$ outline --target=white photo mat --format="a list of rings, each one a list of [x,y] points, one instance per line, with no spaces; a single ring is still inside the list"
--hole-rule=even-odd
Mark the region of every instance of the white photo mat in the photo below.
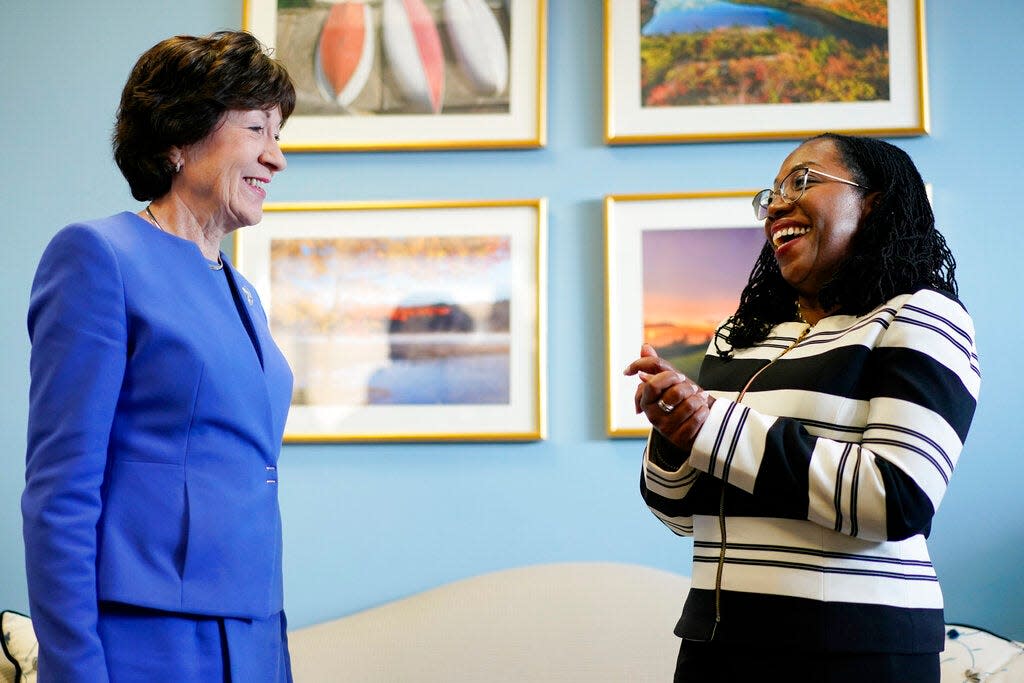
[[[634,395],[639,379],[623,375],[624,368],[639,356],[644,337],[643,300],[643,235],[650,231],[706,230],[748,228],[754,231],[763,231],[763,224],[754,219],[751,202],[756,190],[741,191],[704,192],[651,195],[610,195],[605,198],[606,265],[606,336],[607,342],[606,385],[608,389],[606,427],[609,437],[644,437],[650,432],[650,424],[642,414],[636,415],[634,408]],[[735,294],[738,301],[744,283],[738,283]],[[693,291],[693,297],[701,297],[703,292]],[[751,257],[747,273],[755,261]]]
[[[605,0],[605,141],[610,144],[658,143],[758,139],[798,139],[826,131],[878,135],[923,135],[929,131],[923,0],[888,0],[890,99],[882,101],[644,107],[641,102],[640,65],[640,13],[638,0]]]
[[[510,20],[509,68],[507,90],[509,104],[507,113],[388,114],[384,115],[313,115],[293,114],[282,130],[281,145],[285,151],[352,151],[543,147],[546,143],[546,0],[507,0]],[[243,0],[243,26],[273,50],[277,44],[278,12],[276,0]],[[376,12],[380,3],[370,0],[370,9]]]
[[[507,288],[511,296],[508,318],[508,402],[494,404],[372,405],[358,399],[355,394],[368,379],[369,368],[355,367],[329,395],[339,397],[291,407],[285,433],[285,441],[364,441],[539,440],[547,436],[544,400],[545,348],[546,199],[527,200],[400,202],[356,202],[321,204],[267,204],[261,224],[241,230],[235,241],[236,265],[256,287],[269,317],[273,322],[275,286],[272,280],[271,250],[273,240],[383,239],[394,240],[440,237],[467,239],[475,236],[506,237],[509,245]],[[458,275],[437,272],[437,280],[458,289]],[[301,367],[316,360],[288,358],[298,371],[313,372],[318,370]],[[287,357],[296,354],[279,341]],[[376,354],[386,363],[386,349]],[[355,284],[375,287],[373,282]]]

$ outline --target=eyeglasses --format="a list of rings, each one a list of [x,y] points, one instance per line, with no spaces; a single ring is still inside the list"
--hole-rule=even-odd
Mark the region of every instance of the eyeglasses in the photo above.
[[[784,203],[789,204],[795,203],[802,197],[808,186],[808,179],[811,174],[864,189],[869,189],[857,183],[813,169],[804,167],[795,169],[787,175],[779,185],[778,190],[765,189],[757,193],[752,200],[752,204],[757,220],[765,220],[768,215],[769,206],[776,196],[780,197]]]

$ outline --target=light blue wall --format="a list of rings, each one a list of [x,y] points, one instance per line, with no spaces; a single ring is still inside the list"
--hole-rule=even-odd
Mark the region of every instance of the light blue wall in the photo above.
[[[283,453],[281,494],[285,526],[286,600],[293,625],[306,625],[477,573],[532,563],[567,560],[624,560],[689,573],[690,542],[678,540],[649,516],[637,493],[641,442],[605,439],[602,195],[613,193],[748,188],[767,184],[793,142],[671,145],[611,148],[602,145],[602,10],[600,0],[549,0],[549,146],[531,151],[289,155],[289,168],[272,186],[271,201],[364,199],[549,197],[549,440],[532,444],[288,446]],[[1024,3],[995,0],[930,0],[926,11],[933,129],[929,137],[896,141],[909,151],[933,187],[936,214],[958,258],[962,296],[975,316],[984,377],[980,408],[956,475],[934,525],[931,548],[947,597],[947,620],[970,622],[1024,640],[1024,591],[1020,590],[1024,560],[1024,421],[1021,417],[1020,340],[1024,338],[1020,160],[1024,154],[1019,121],[1024,102],[1019,49]],[[57,228],[73,220],[137,208],[110,158],[108,138],[120,89],[134,59],[155,41],[177,32],[203,33],[240,24],[240,0],[136,0],[126,12],[124,2],[2,1],[0,85],[0,195],[2,202],[0,380],[5,396],[0,405],[0,607],[27,609],[18,501],[23,484],[28,347],[23,320],[31,278],[42,249]]]

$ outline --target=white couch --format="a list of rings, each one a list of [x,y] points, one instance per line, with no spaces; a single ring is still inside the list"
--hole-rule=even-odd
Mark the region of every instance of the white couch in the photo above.
[[[672,633],[690,583],[687,577],[639,565],[590,562],[527,566],[468,578],[333,621],[293,631],[289,636],[295,683],[331,683],[338,681],[362,683],[502,683],[573,683],[577,681],[617,683],[670,682],[680,641]],[[941,662],[943,683],[1024,683],[1024,643],[1008,640],[976,628],[950,623]]]

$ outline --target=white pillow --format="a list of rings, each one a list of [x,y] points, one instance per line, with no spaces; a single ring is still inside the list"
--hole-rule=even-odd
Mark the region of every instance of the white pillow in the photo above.
[[[2,651],[0,658],[0,683],[35,683],[37,674],[38,645],[30,618],[25,615],[11,611],[1,611],[0,616],[0,647]]]
[[[1016,683],[1024,680],[1024,643],[1010,640],[978,628],[959,624],[946,624],[945,651],[940,655],[942,683],[973,683],[981,680],[987,683]]]

